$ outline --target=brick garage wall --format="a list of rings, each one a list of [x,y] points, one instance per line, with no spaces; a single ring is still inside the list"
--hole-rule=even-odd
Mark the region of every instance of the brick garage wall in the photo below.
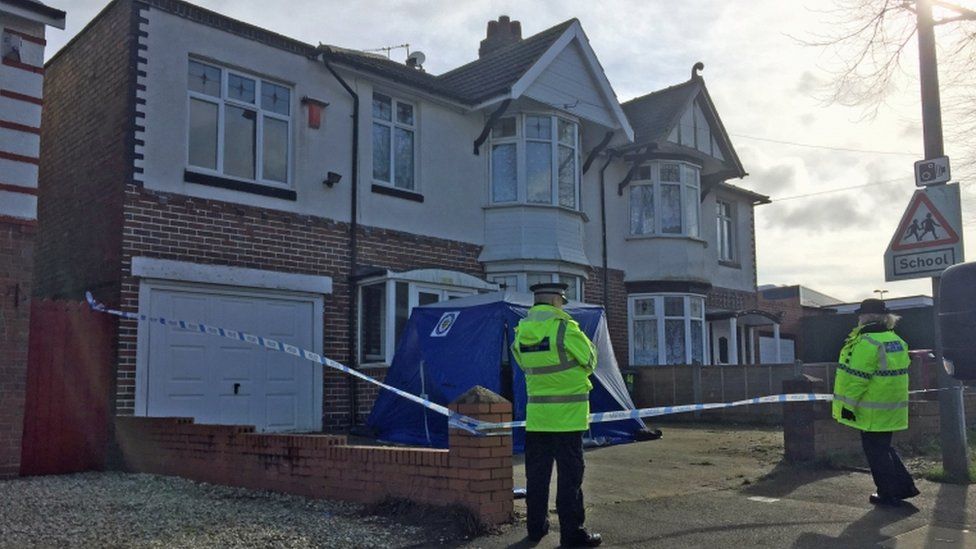
[[[627,293],[624,283],[624,275],[623,271],[608,268],[608,296],[609,300],[606,312],[608,327],[613,348],[619,367],[624,368],[628,366],[629,362],[627,310]],[[584,301],[588,303],[603,305],[607,303],[604,292],[603,277],[604,270],[600,267],[592,270],[584,285]]]
[[[118,303],[123,189],[131,170],[131,107],[127,101],[134,84],[130,56],[132,49],[132,11],[130,2],[118,0],[92,21],[86,31],[67,44],[46,66],[41,134],[41,159],[39,168],[38,225],[35,295],[49,298],[83,300],[85,290],[92,290],[102,300],[114,306]]]
[[[706,297],[706,306],[711,307],[736,311],[741,310],[756,309],[758,305],[757,293],[718,287],[713,287],[708,293]]]
[[[349,225],[326,219],[148,190],[136,185],[127,185],[124,209],[121,306],[123,310],[137,312],[139,281],[130,275],[132,257],[137,256],[285,272],[332,276],[333,293],[325,297],[324,320],[324,354],[345,364],[353,364],[348,342],[349,280],[348,245]],[[359,233],[360,265],[400,271],[433,267],[454,270],[481,277],[485,274],[477,260],[480,246],[376,228],[365,227]],[[134,321],[123,320],[120,326],[117,403],[120,414],[132,414],[134,406],[137,325]],[[351,404],[348,376],[327,369],[324,376],[324,425],[328,430],[349,427]],[[363,382],[357,382],[358,418],[361,422],[371,410],[377,389]],[[364,370],[368,375],[385,376],[384,367]]]
[[[35,223],[26,221],[0,221],[0,479],[19,475],[26,388],[26,380],[32,281]]]
[[[345,436],[255,434],[253,427],[194,424],[191,419],[167,418],[117,417],[116,434],[126,468],[131,471],[179,476],[203,482],[290,493],[308,497],[339,499],[371,504],[389,497],[408,499],[417,503],[441,505],[463,504],[485,524],[497,524],[511,520],[513,509],[512,436],[480,437],[451,429],[449,450],[357,446],[349,445]],[[512,416],[511,404],[479,387],[465,394],[451,408],[459,413],[486,421],[510,421]]]

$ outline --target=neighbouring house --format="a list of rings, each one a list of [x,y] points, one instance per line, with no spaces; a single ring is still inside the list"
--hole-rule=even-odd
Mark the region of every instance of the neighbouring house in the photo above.
[[[0,0],[0,131],[0,478],[19,475],[26,380],[30,303],[33,286],[34,258],[37,221],[38,173],[43,96],[45,33],[47,25],[64,30],[66,13],[34,0]]]
[[[802,331],[804,335],[799,358],[805,362],[835,362],[846,335],[857,323],[856,311],[859,306],[859,302],[840,303],[829,306],[831,314],[825,315],[808,316],[801,321]],[[911,350],[934,349],[934,322],[933,301],[930,296],[917,295],[884,299],[887,308],[900,317],[896,331],[906,342]]]
[[[780,314],[780,353],[777,361],[773,333],[759,332],[760,363],[789,362],[802,358],[799,350],[804,349],[804,323],[808,317],[832,315],[836,312],[832,307],[843,304],[840,300],[801,285],[788,285],[784,286],[766,285],[758,287],[760,308]]]
[[[778,326],[778,317],[758,309],[753,209],[768,198],[727,182],[746,175],[696,66],[687,82],[620,104],[579,21],[572,19],[523,39],[520,23],[503,16],[490,23],[475,60],[438,76],[425,71],[421,54],[402,63],[364,52],[298,41],[178,0],[115,0],[49,62],[41,170],[37,296],[79,299],[89,289],[102,301],[132,312],[190,319],[262,334],[325,354],[382,379],[412,307],[506,287],[522,291],[540,281],[566,281],[573,298],[605,306],[618,360],[629,366],[755,361],[754,329]],[[369,411],[376,389],[292,357],[160,325],[122,320],[118,332],[115,408],[120,415],[193,416],[199,422],[251,424],[268,431],[346,428]]]

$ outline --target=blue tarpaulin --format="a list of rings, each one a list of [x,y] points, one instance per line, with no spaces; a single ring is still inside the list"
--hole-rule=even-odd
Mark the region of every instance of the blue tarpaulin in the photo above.
[[[524,378],[509,350],[515,327],[531,306],[532,295],[509,292],[496,292],[414,308],[403,334],[384,382],[446,406],[473,386],[481,385],[513,401],[514,420],[524,420],[526,399]],[[380,392],[367,423],[382,441],[446,448],[448,444],[447,418],[387,391]],[[572,302],[564,308],[593,341],[598,351],[598,366],[592,378],[594,388],[590,395],[591,412],[599,412],[634,408],[616,363],[602,306]],[[592,425],[586,436],[590,444],[612,444],[632,441],[635,432],[645,427],[640,420],[623,420]],[[522,452],[524,430],[516,428],[514,435],[515,452]]]

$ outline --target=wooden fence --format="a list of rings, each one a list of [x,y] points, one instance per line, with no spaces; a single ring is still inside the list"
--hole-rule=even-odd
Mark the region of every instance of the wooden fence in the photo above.
[[[108,448],[114,356],[113,339],[116,321],[110,316],[93,312],[83,303],[33,300],[31,313],[28,365],[21,466],[21,475],[59,474],[104,468]]]

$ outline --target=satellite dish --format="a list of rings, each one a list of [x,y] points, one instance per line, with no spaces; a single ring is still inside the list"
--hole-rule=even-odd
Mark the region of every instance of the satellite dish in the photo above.
[[[425,54],[420,51],[416,51],[409,54],[406,61],[407,65],[414,68],[421,69],[424,62],[426,58]]]

